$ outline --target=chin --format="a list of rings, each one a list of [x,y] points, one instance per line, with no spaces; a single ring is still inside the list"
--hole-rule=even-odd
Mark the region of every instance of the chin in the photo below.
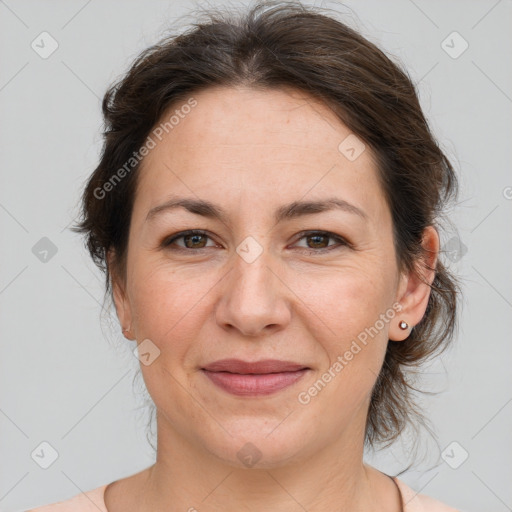
[[[297,430],[292,423],[285,425],[281,418],[271,421],[267,418],[258,419],[253,417],[242,420],[237,420],[236,424],[224,423],[227,433],[223,430],[219,438],[206,440],[205,445],[208,451],[228,465],[239,468],[256,469],[270,469],[284,466],[292,462],[297,462],[308,456],[308,452],[314,452],[315,448],[310,446],[308,450],[307,433],[304,429]]]

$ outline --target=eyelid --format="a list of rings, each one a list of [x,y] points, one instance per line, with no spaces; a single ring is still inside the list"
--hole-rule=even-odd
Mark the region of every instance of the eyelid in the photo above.
[[[295,243],[308,236],[325,236],[334,239],[339,243],[337,244],[330,245],[324,248],[317,249],[305,248],[301,248],[308,252],[323,252],[338,248],[341,246],[347,246],[351,248],[353,247],[351,243],[344,237],[335,233],[329,231],[323,230],[305,230],[297,233],[297,239]]]
[[[163,248],[168,248],[174,242],[187,236],[197,235],[201,235],[205,236],[215,243],[215,241],[208,231],[204,230],[196,229],[183,230],[185,231],[178,232],[163,239],[160,245]],[[197,250],[205,249],[203,248],[198,248],[192,249],[178,246],[175,250],[182,250],[190,252]]]
[[[308,236],[325,236],[337,241],[339,243],[322,248],[299,248],[301,252],[305,252],[309,254],[326,252],[345,246],[352,248],[354,247],[345,237],[329,231],[321,230],[313,230],[309,229],[297,233],[295,243]],[[187,236],[196,235],[201,235],[205,236],[216,243],[214,239],[209,233],[208,231],[199,229],[191,229],[178,232],[168,237],[164,238],[160,245],[164,249],[170,247],[172,243]],[[198,251],[209,247],[193,248],[189,248],[178,246],[171,250],[190,252]]]

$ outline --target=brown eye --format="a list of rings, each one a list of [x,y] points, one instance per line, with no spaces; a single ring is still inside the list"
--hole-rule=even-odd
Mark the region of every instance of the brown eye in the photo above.
[[[305,239],[307,244],[303,252],[310,253],[320,253],[340,248],[340,246],[349,246],[349,243],[343,238],[333,233],[321,231],[313,231],[311,232],[305,232],[301,233],[302,236],[299,240]],[[335,240],[338,243],[329,244],[329,239]],[[304,247],[303,245],[298,247]]]
[[[210,238],[205,232],[196,230],[191,230],[179,233],[163,241],[162,247],[169,248],[174,250],[201,249],[212,246],[206,246],[207,242]],[[175,244],[179,240],[183,240],[183,244]]]
[[[329,244],[329,238],[331,238],[327,235],[319,234],[321,235],[311,235],[305,238],[312,240],[312,247],[310,248],[323,248],[328,246]]]
[[[205,246],[206,241],[206,237],[205,235],[197,234],[193,234],[191,235],[187,235],[182,237],[184,241],[185,246],[188,248],[201,248]]]

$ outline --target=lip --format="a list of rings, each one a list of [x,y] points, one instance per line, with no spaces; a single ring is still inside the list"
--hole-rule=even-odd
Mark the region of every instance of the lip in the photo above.
[[[262,374],[286,372],[290,372],[308,368],[306,365],[288,361],[269,359],[252,362],[236,359],[223,359],[209,364],[202,368],[204,370],[216,372],[222,371],[227,372],[241,374]]]
[[[288,361],[272,360],[265,360],[254,362],[250,362],[237,359],[223,359],[210,364],[201,369],[204,375],[213,383],[225,391],[238,396],[262,396],[272,394],[291,386],[303,377],[310,369],[302,364]]]

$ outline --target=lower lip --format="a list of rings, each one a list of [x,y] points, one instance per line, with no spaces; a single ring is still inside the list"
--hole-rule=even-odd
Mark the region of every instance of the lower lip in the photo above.
[[[206,370],[202,370],[205,375],[217,386],[230,393],[239,396],[257,396],[268,395],[289,387],[299,380],[309,369],[303,369],[298,371],[264,374],[240,374],[224,372],[211,372]]]

